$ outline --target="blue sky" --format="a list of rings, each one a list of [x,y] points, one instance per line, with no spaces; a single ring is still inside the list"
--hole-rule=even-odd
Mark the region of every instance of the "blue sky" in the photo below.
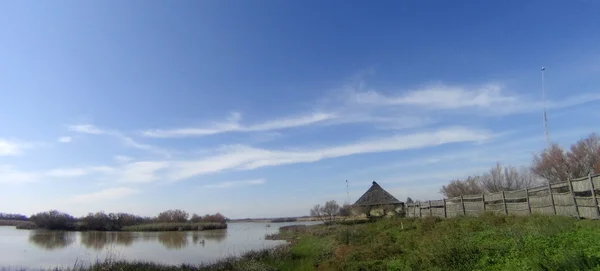
[[[53,208],[79,215],[92,211],[125,211],[149,216],[173,207],[199,214],[221,212],[230,217],[262,217],[306,215],[311,206],[328,200],[347,201],[345,179],[349,182],[349,199],[353,203],[375,180],[402,201],[408,196],[423,200],[440,198],[439,188],[452,179],[482,172],[497,162],[528,166],[534,153],[544,148],[540,68],[545,65],[549,129],[551,140],[565,146],[597,130],[600,72],[599,1],[416,1],[231,1],[143,1],[61,2],[3,1],[0,5],[0,153],[0,211],[30,214]]]

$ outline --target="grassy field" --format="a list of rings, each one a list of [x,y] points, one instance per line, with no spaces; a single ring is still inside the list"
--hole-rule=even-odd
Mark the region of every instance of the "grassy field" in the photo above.
[[[142,224],[131,226],[127,226],[120,229],[123,231],[187,231],[204,230],[227,229],[227,223],[194,223],[184,222],[182,223],[160,223]]]
[[[79,270],[266,270],[600,270],[600,221],[578,220],[569,217],[549,216],[538,216],[518,217],[486,214],[480,217],[462,217],[443,220],[434,218],[416,219],[383,219],[376,222],[351,225],[292,226],[283,228],[279,236],[290,241],[291,245],[263,251],[251,252],[239,258],[230,258],[206,266],[164,266],[147,263],[125,262],[103,262]]]

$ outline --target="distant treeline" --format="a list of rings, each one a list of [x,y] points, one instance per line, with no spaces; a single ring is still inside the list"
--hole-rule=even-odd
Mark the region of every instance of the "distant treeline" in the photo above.
[[[276,218],[271,220],[270,222],[273,223],[291,222],[296,222],[297,220],[297,218],[289,217],[287,218]]]
[[[0,220],[10,220],[27,221],[28,219],[28,217],[24,215],[20,214],[14,214],[4,213],[0,213]]]
[[[154,217],[144,217],[127,213],[108,213],[102,212],[90,213],[84,217],[76,218],[69,214],[55,210],[50,211],[37,213],[28,218],[23,215],[3,215],[3,220],[17,220],[28,221],[35,224],[39,228],[54,230],[79,230],[84,231],[88,230],[105,231],[121,231],[126,227],[130,227],[138,225],[159,223],[164,224],[176,223],[180,225],[188,223],[193,225],[196,230],[218,228],[215,224],[225,224],[229,220],[220,213],[202,216],[195,214],[190,218],[187,212],[180,210],[168,210],[160,213]],[[163,227],[164,229],[173,230],[188,229],[193,227]],[[205,227],[197,227],[203,223],[213,225]],[[150,227],[137,227],[141,229]],[[24,228],[31,228],[30,224],[29,226]]]

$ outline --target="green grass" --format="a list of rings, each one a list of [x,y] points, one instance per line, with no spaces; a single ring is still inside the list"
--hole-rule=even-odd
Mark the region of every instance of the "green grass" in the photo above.
[[[182,223],[160,223],[142,224],[124,227],[120,230],[125,231],[189,231],[204,230],[227,229],[227,223],[194,223],[184,222]]]
[[[383,219],[370,223],[351,225],[321,225],[305,227],[284,227],[278,237],[287,239],[292,244],[268,250],[250,252],[239,258],[229,258],[205,266],[169,266],[132,262],[109,262],[99,263],[81,270],[255,270],[425,270],[600,270],[600,221],[589,221],[557,216],[537,216],[521,217],[486,214],[480,217],[462,217],[442,220],[436,218],[414,219],[399,218]]]

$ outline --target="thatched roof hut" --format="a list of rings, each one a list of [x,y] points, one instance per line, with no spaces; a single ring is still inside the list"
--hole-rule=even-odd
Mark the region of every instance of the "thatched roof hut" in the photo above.
[[[397,199],[388,192],[383,189],[380,185],[373,181],[372,186],[352,205],[355,207],[377,206],[386,205],[402,205],[403,203]]]

